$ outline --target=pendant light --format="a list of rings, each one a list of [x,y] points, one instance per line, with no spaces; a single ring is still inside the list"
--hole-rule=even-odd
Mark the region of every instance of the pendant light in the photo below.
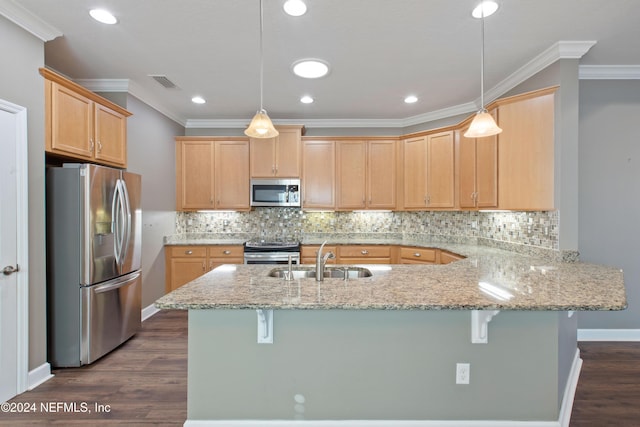
[[[274,127],[266,111],[263,107],[263,76],[264,72],[263,59],[263,5],[262,0],[260,0],[260,108],[253,118],[248,128],[243,132],[248,136],[252,138],[272,138],[278,136],[279,132]]]
[[[493,117],[486,109],[484,105],[484,20],[485,16],[489,16],[485,12],[485,7],[482,3],[479,7],[480,11],[481,31],[481,74],[480,72],[481,88],[481,109],[477,112],[464,136],[468,138],[475,138],[491,136],[501,133],[502,129],[497,125]]]

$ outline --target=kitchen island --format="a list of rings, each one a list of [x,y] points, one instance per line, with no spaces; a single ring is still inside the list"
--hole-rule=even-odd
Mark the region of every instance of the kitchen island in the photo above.
[[[188,425],[204,422],[208,425],[242,426],[275,425],[432,426],[446,419],[449,425],[519,425],[554,426],[567,425],[581,361],[577,350],[575,310],[621,310],[627,307],[622,273],[618,268],[578,263],[561,263],[481,246],[445,245],[440,247],[468,257],[447,265],[366,265],[373,273],[372,277],[346,280],[305,278],[288,281],[267,276],[273,265],[223,265],[156,301],[158,309],[189,309],[189,336]],[[469,363],[469,384],[456,384],[456,364]]]

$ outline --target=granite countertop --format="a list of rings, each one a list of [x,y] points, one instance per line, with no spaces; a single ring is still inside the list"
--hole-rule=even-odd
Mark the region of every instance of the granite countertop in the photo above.
[[[271,269],[284,266],[264,265],[223,265],[155,301],[155,307],[162,309],[324,309],[445,310],[609,310],[624,310],[627,304],[622,270],[616,268],[578,262],[568,263],[477,245],[453,244],[422,244],[421,246],[440,248],[466,256],[466,259],[445,265],[364,265],[372,271],[372,277],[346,280],[325,278],[321,283],[309,278],[288,281],[267,276]],[[401,240],[401,244],[412,245],[406,240]]]

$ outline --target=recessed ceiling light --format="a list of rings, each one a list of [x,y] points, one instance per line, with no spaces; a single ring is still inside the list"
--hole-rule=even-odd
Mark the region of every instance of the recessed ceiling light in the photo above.
[[[206,102],[206,101],[203,97],[199,96],[195,96],[190,100],[194,103],[197,104],[205,104]]]
[[[405,103],[409,104],[417,102],[418,98],[417,97],[413,95],[408,95],[404,100]]]
[[[492,0],[484,0],[474,8],[472,12],[472,16],[478,19],[483,17],[487,17],[491,15],[496,12],[499,6],[498,3]]]
[[[89,13],[91,17],[99,22],[106,24],[116,24],[117,20],[114,15],[107,11],[103,9],[92,9]]]
[[[297,75],[304,78],[319,78],[325,76],[329,71],[329,66],[326,62],[316,59],[306,59],[295,62],[292,67],[293,72]]]
[[[314,98],[310,97],[312,96],[305,95],[300,98],[300,102],[305,104],[309,104],[314,102]]]
[[[307,10],[306,4],[301,0],[288,0],[284,3],[283,7],[285,11],[288,15],[297,17],[305,14]]]

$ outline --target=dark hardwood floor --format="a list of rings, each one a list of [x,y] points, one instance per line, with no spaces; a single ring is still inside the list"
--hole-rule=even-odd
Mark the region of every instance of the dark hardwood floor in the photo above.
[[[50,425],[77,426],[123,425],[128,426],[182,426],[186,419],[187,403],[187,311],[160,311],[144,322],[141,331],[115,351],[90,365],[79,368],[54,369],[55,377],[31,391],[25,392],[9,402],[35,404],[35,412],[18,414],[0,413],[0,426],[46,426]],[[58,402],[77,405],[75,412],[63,407],[57,407]],[[59,413],[42,411],[41,404],[52,405]],[[95,405],[103,405],[97,412]],[[87,406],[84,412],[83,402]]]
[[[0,412],[0,425],[5,426],[91,426],[112,425],[135,426],[182,426],[186,419],[187,377],[187,313],[183,311],[162,311],[143,323],[142,330],[120,348],[91,365],[80,368],[54,370],[55,377],[36,388],[13,399],[9,403],[36,405],[33,412],[16,414]],[[570,427],[640,426],[640,343],[615,343],[579,342],[583,364],[575,397]],[[48,405],[49,413],[43,410],[42,404]]]

